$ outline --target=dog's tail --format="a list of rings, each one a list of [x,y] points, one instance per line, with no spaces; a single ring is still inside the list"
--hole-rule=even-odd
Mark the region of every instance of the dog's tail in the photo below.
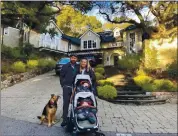
[[[39,119],[43,118],[41,116],[37,116],[38,120]]]

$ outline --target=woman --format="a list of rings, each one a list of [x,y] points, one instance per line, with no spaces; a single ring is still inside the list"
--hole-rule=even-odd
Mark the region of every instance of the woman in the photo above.
[[[84,58],[82,60],[81,58],[79,70],[78,69],[77,74],[86,74],[90,76],[92,83],[93,84],[95,84],[96,80],[96,78],[94,72],[94,71],[91,67],[88,60]]]

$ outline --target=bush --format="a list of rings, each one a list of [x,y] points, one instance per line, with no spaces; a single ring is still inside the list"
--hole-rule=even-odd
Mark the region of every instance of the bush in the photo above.
[[[27,67],[31,69],[37,68],[38,64],[38,61],[36,60],[31,60],[27,61]]]
[[[98,92],[98,95],[104,98],[109,99],[113,99],[117,96],[117,92],[116,88],[110,85],[106,85],[104,86],[100,86],[97,88]]]
[[[38,67],[43,68],[54,68],[56,63],[57,62],[53,60],[43,59],[39,59],[38,63]]]
[[[98,83],[101,87],[102,86],[109,85],[114,86],[114,83],[112,81],[106,80],[99,80]]]
[[[95,72],[97,72],[103,75],[105,72],[104,68],[95,68]]]
[[[147,74],[145,70],[141,67],[136,71],[137,76],[138,75],[146,76]]]
[[[47,60],[48,62],[47,67],[50,68],[54,68],[56,64],[56,61],[54,60]]]
[[[12,68],[13,71],[18,73],[22,73],[26,71],[26,66],[22,61],[18,61],[13,63],[11,68]]]
[[[38,62],[38,67],[40,68],[44,68],[48,66],[48,61],[45,59],[39,59]]]
[[[161,79],[159,80],[154,80],[153,85],[155,90],[158,91],[163,91],[161,90],[170,91],[176,91],[177,89],[176,85],[174,85],[174,83],[169,80],[165,79]]]
[[[98,68],[104,68],[104,65],[103,64],[99,64],[95,67]]]
[[[123,57],[123,58],[118,60],[118,62],[119,68],[124,69],[130,70],[134,70],[138,68],[140,64],[141,56],[136,54],[130,54]]]
[[[2,74],[7,73],[9,72],[9,66],[7,65],[2,65],[1,69],[1,73],[4,73]]]
[[[105,79],[103,78],[105,77],[101,74],[97,72],[95,73],[96,79],[97,80]]]
[[[137,85],[141,87],[147,84],[149,84],[153,81],[152,77],[141,75],[134,77],[134,81]]]
[[[172,78],[176,78],[178,76],[178,72],[177,61],[175,60],[174,62],[167,66],[167,70],[166,70],[168,74],[169,77]]]

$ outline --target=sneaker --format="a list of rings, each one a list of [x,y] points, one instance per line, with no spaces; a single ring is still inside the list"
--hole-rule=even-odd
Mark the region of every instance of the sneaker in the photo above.
[[[67,123],[68,122],[64,121],[61,123],[61,127],[63,127],[67,125]]]

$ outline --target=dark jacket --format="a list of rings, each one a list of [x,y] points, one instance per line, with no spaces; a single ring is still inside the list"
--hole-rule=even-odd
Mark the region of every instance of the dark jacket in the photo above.
[[[79,68],[79,65],[77,64],[74,65],[75,69],[73,69],[70,63],[70,62],[64,65],[63,66],[60,73],[60,83],[62,87],[66,85],[67,86],[72,86],[74,82],[77,72]]]

